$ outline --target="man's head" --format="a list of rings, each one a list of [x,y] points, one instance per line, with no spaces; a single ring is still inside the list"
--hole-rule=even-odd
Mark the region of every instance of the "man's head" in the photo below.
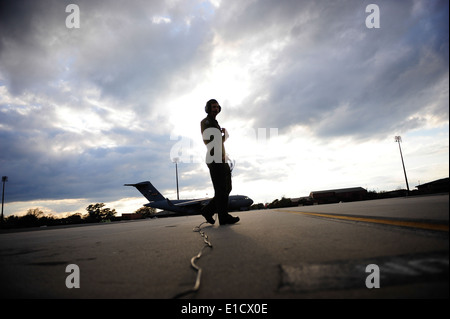
[[[221,111],[221,107],[218,102],[214,99],[210,99],[206,104],[205,108],[205,112],[215,117]]]

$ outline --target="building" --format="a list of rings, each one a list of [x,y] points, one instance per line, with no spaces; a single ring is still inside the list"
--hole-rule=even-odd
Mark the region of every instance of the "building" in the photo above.
[[[139,213],[122,213],[122,218],[120,219],[125,220],[131,220],[142,219],[143,217],[143,215]]]
[[[439,193],[448,193],[449,191],[449,178],[445,178],[437,180],[427,183],[423,184],[416,186],[416,187],[420,193],[426,194]]]
[[[347,202],[365,200],[367,197],[367,190],[361,187],[356,187],[352,188],[348,188],[328,190],[318,191],[314,191],[310,193],[310,197],[316,202],[319,204],[336,203],[341,202]]]

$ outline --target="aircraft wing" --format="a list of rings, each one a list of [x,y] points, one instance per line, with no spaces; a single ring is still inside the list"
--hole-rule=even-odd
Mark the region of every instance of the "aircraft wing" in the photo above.
[[[175,212],[183,215],[190,214],[197,214],[201,212],[201,208],[211,199],[209,198],[190,200],[169,200],[167,197],[165,200],[150,202],[144,205],[145,206]]]
[[[181,206],[189,206],[202,204],[200,205],[205,205],[212,199],[210,198],[201,198],[203,199],[198,199],[182,201],[183,202],[174,203],[174,201],[170,201],[174,204],[172,205]]]

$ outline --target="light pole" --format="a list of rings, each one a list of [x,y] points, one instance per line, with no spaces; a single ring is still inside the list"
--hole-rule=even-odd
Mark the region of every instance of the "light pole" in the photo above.
[[[406,171],[402,154],[402,152],[400,144],[402,141],[401,136],[395,136],[395,142],[398,142],[400,152],[404,173],[407,189],[407,194],[409,194],[409,185],[408,183]]]
[[[1,220],[0,220],[3,224],[4,218],[3,210],[4,206],[4,196],[5,188],[5,184],[8,180],[8,177],[6,176],[2,176],[3,189],[2,196],[2,203],[1,216]]]
[[[179,192],[178,177],[178,170],[177,166],[179,159],[178,157],[177,157],[173,159],[174,164],[175,162],[176,172],[176,178],[177,194],[177,200],[179,200]]]

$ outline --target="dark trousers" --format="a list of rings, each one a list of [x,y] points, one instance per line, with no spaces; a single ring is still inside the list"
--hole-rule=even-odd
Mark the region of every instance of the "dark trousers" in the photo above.
[[[222,216],[228,214],[228,203],[229,195],[232,189],[231,175],[231,171],[228,163],[212,163],[207,165],[209,170],[215,193],[214,198],[204,207],[203,211],[207,214],[213,215],[215,212]]]

